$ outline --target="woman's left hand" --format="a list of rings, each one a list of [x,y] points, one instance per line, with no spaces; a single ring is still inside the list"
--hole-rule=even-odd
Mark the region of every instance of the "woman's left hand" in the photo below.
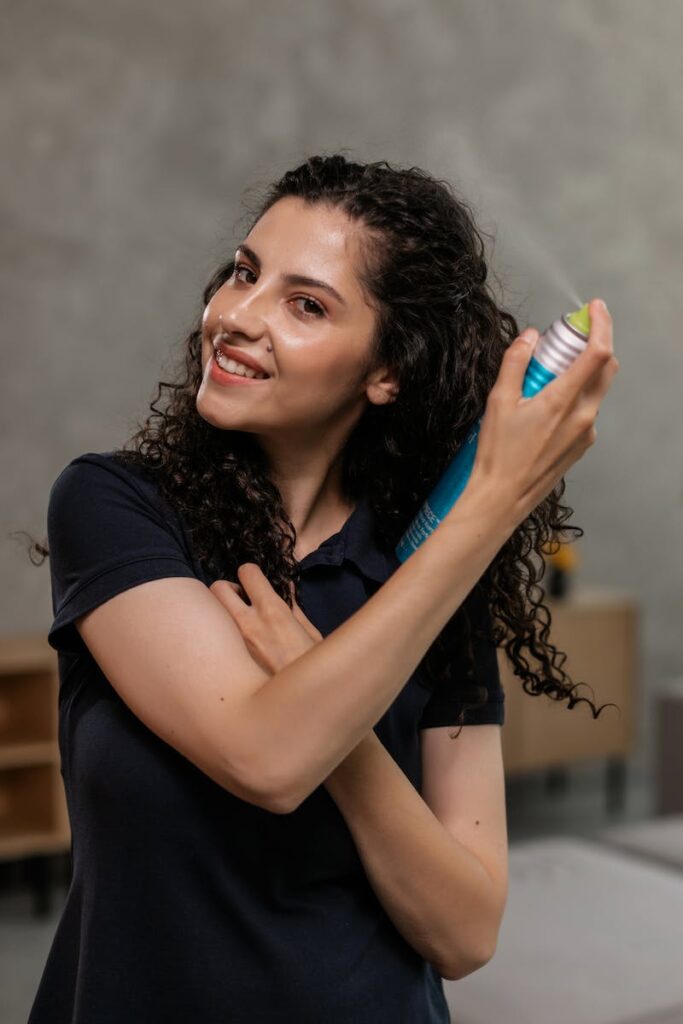
[[[250,654],[261,667],[272,675],[293,661],[308,649],[321,641],[324,637],[307,618],[294,598],[294,583],[289,583],[294,605],[291,609],[273,588],[267,578],[256,563],[244,563],[238,567],[237,573],[240,583],[220,579],[214,582],[209,589],[231,615],[239,629]],[[251,602],[250,606],[244,599],[245,593]]]

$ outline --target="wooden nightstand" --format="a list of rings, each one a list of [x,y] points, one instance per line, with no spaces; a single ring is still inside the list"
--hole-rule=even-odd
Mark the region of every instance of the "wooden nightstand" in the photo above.
[[[498,650],[501,679],[506,695],[506,717],[502,738],[506,776],[545,770],[552,778],[574,762],[595,758],[607,759],[608,807],[620,807],[623,797],[625,762],[633,750],[635,738],[635,711],[638,683],[638,644],[639,608],[633,596],[623,591],[595,585],[575,588],[566,599],[545,599],[552,616],[549,638],[558,650],[568,654],[563,667],[574,683],[583,682],[589,685],[578,687],[577,696],[590,698],[596,707],[613,702],[620,708],[606,707],[595,720],[589,705],[580,703],[569,710],[566,701],[555,702],[547,696],[531,697],[523,691],[521,678],[515,677],[505,651]],[[538,671],[537,663],[529,659],[534,669]]]
[[[71,840],[58,743],[58,692],[57,655],[42,633],[0,637],[0,860],[34,859],[34,868],[40,869],[47,855],[69,853]],[[39,908],[45,909],[45,890],[36,893]],[[36,878],[42,873],[34,870]]]

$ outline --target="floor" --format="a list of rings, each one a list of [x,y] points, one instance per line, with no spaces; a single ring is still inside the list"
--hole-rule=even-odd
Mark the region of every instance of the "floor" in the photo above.
[[[573,767],[565,774],[508,779],[506,786],[509,845],[525,839],[559,834],[585,836],[608,825],[650,817],[654,813],[652,788],[647,779],[626,772],[623,805],[609,811],[605,788],[606,768],[604,764],[592,762]],[[66,893],[66,861],[52,864],[54,884],[51,910],[36,917],[33,896],[26,877],[25,865],[4,865],[0,880],[0,1021],[4,1024],[25,1024],[54,934]]]

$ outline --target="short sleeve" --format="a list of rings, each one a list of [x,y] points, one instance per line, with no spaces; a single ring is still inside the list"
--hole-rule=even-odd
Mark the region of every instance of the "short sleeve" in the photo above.
[[[467,677],[468,663],[466,651],[455,652],[449,677],[438,685],[427,702],[418,724],[418,729],[442,726],[489,724],[504,725],[504,707],[505,695],[501,681],[496,646],[492,636],[492,625],[491,616],[487,603],[476,589],[466,598],[472,621],[472,646],[478,675],[478,679],[470,681]],[[486,687],[486,700],[480,707],[465,711],[462,721],[458,722],[463,703],[471,703],[480,699],[470,683]],[[477,636],[475,628],[484,633],[483,637]]]
[[[54,619],[47,636],[48,642],[55,650],[83,654],[87,649],[73,623],[81,615],[129,588],[153,579],[169,577],[197,577],[180,524],[164,513],[164,504],[157,495],[155,483],[114,462],[106,453],[87,453],[73,460],[63,469],[52,485],[48,498],[47,525]]]

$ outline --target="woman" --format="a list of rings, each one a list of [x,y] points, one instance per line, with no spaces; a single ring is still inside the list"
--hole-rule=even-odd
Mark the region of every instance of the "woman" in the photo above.
[[[528,692],[575,700],[556,650],[538,635],[533,552],[537,554],[572,512],[562,505],[563,475],[595,439],[594,417],[618,365],[612,354],[611,321],[599,299],[591,303],[593,330],[585,353],[533,400],[520,400],[521,384],[538,333],[531,328],[518,338],[514,317],[499,309],[489,291],[482,242],[467,207],[448,185],[419,170],[315,156],[286,174],[269,191],[236,252],[219,268],[204,292],[204,308],[187,340],[177,383],[163,383],[131,448],[72,459],[51,487],[47,523],[55,618],[47,638],[60,655],[60,746],[73,839],[73,880],[28,1022],[430,1024],[450,1020],[441,978],[460,979],[492,958],[508,889],[503,767],[500,747],[503,700],[495,648],[504,645]],[[393,548],[477,417],[486,410],[471,482],[445,521],[403,565]],[[163,386],[172,397],[164,410],[156,408]],[[537,658],[539,675],[522,652]]]

